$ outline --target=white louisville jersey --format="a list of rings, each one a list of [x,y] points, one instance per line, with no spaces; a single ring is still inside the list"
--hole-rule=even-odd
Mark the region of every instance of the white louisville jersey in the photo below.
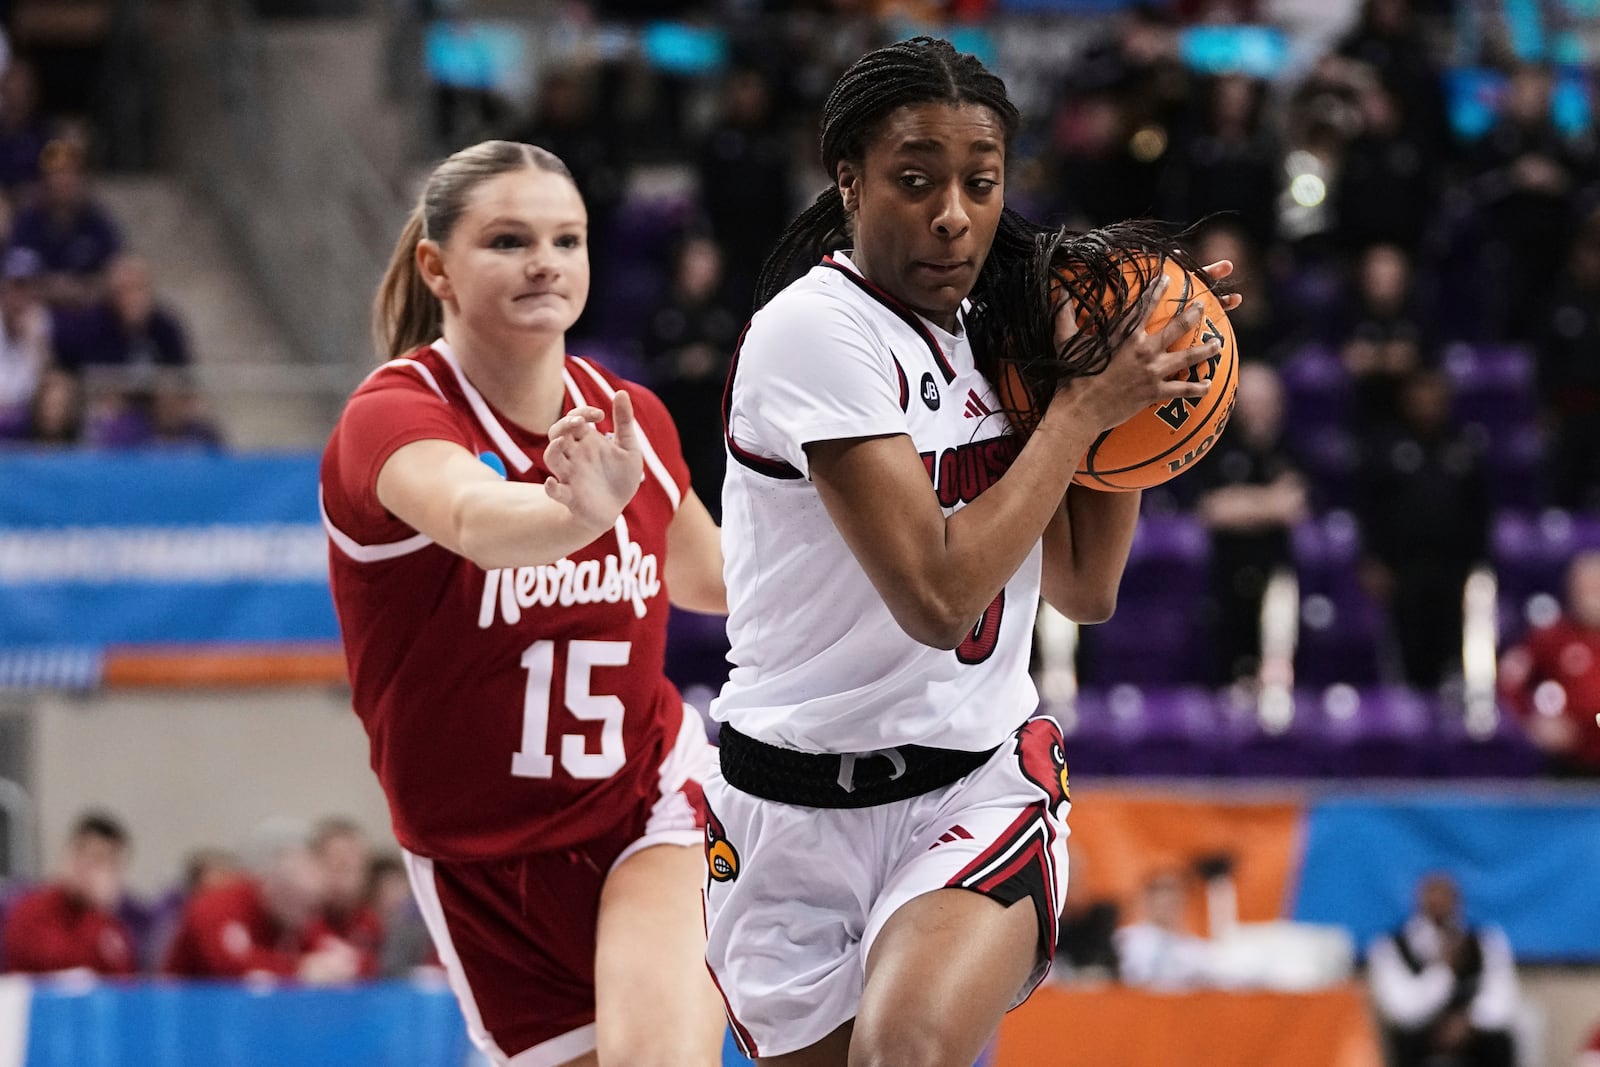
[[[920,644],[902,630],[832,521],[810,479],[805,444],[818,441],[903,434],[912,438],[947,516],[974,499],[1006,471],[1020,448],[987,380],[977,371],[968,340],[932,325],[862,277],[844,254],[835,253],[779,294],[751,320],[734,358],[722,413],[730,460],[722,499],[732,672],[711,710],[713,717],[770,744],[811,752],[859,752],[909,744],[978,751],[999,744],[1038,704],[1028,664],[1040,586],[1041,548],[1037,546],[955,651]]]

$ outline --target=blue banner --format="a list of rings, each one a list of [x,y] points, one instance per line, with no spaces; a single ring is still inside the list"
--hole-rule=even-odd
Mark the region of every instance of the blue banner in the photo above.
[[[12,657],[45,649],[101,649],[111,644],[233,643],[337,641],[338,634],[327,585],[326,546],[317,508],[317,457],[309,455],[226,456],[178,453],[0,453],[0,652]]]
[[[230,983],[161,981],[96,983],[41,981],[0,977],[0,1067],[347,1067],[487,1067],[487,1060],[472,1050],[456,1000],[443,983],[392,981],[325,990],[290,986],[260,987]],[[723,1067],[751,1067],[728,1037],[724,1046]]]
[[[1600,809],[1593,799],[1502,797],[1477,798],[1394,795],[1363,798],[1331,798],[1313,804],[1308,814],[1301,881],[1292,912],[1295,919],[1346,926],[1363,948],[1375,936],[1394,930],[1413,912],[1416,885],[1423,874],[1445,871],[1458,880],[1468,920],[1503,927],[1520,962],[1592,961],[1600,957]]]

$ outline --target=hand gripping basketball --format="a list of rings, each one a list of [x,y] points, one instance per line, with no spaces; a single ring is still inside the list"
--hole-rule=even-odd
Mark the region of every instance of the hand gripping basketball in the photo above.
[[[1190,467],[1213,446],[1230,416],[1237,379],[1237,351],[1226,309],[1237,305],[1238,297],[1218,297],[1213,283],[1231,272],[1231,263],[1214,264],[1215,274],[1172,248],[1171,238],[1147,224],[1122,224],[1077,235],[1060,231],[1037,238],[1035,252],[1006,284],[993,286],[968,322],[980,367],[993,380],[1004,410],[1019,433],[1030,433],[1055,393],[1079,380],[1105,375],[1093,388],[1118,420],[1101,433],[1084,456],[1074,481],[1099,490],[1128,491],[1158,485]],[[1146,390],[1136,401],[1127,400],[1137,388]]]

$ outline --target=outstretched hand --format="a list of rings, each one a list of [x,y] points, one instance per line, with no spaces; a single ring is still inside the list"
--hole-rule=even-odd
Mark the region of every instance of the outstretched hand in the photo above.
[[[619,390],[613,396],[614,433],[605,435],[595,427],[606,415],[599,407],[581,406],[566,414],[551,427],[544,455],[545,467],[551,472],[544,485],[548,497],[569,509],[577,519],[600,530],[611,526],[639,487],[643,474],[642,452],[629,394]]]

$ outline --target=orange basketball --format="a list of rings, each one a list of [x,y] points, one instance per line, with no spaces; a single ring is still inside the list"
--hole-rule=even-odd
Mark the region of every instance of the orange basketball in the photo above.
[[[1238,375],[1238,360],[1233,329],[1217,298],[1203,280],[1170,259],[1163,260],[1162,269],[1172,280],[1167,294],[1148,320],[1147,332],[1156,333],[1190,300],[1201,301],[1202,316],[1193,330],[1176,341],[1168,351],[1195,347],[1214,337],[1222,340],[1218,355],[1184,372],[1192,381],[1215,379],[1216,383],[1203,397],[1175,399],[1149,408],[1101,434],[1089,448],[1073,481],[1102,491],[1130,491],[1157,486],[1188,469],[1210,450],[1225,428],[1232,410]],[[1000,401],[1011,412],[1037,412],[1018,371],[1010,364],[1004,366],[998,388]],[[1130,288],[1129,301],[1135,300],[1142,287],[1141,272],[1132,260],[1123,269]],[[1019,429],[1028,432],[1037,420],[1036,414]],[[1086,317],[1080,314],[1079,326],[1086,325]]]

